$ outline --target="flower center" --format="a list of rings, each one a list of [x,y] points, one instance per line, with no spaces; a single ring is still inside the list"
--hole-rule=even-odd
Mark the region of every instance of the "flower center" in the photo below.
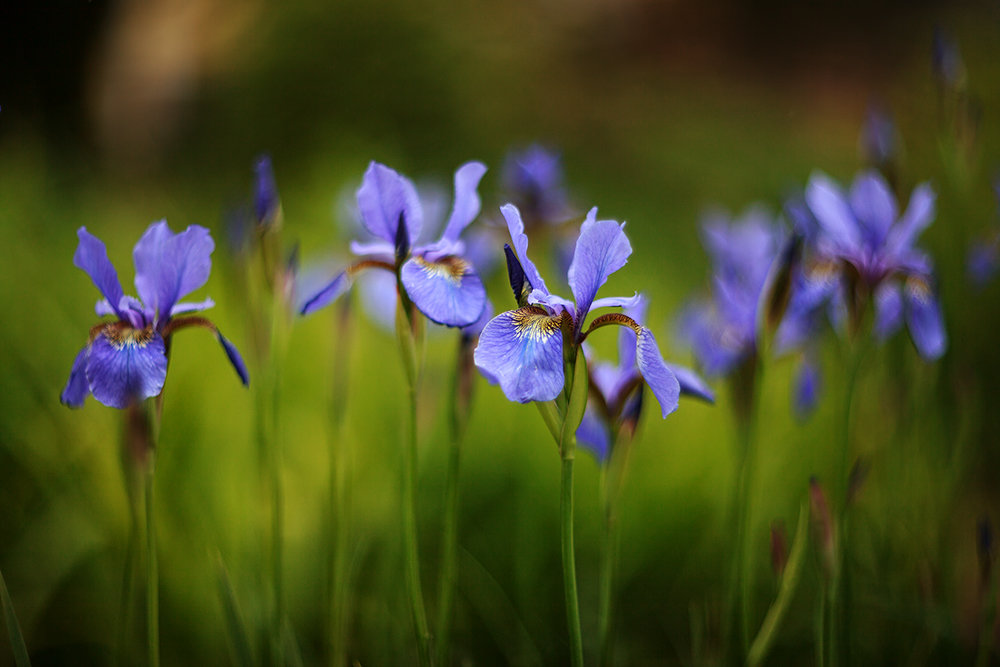
[[[147,326],[141,329],[134,328],[127,322],[119,321],[106,324],[101,331],[101,333],[115,349],[120,350],[126,347],[136,347],[141,348],[146,346],[152,339],[154,334],[152,326]]]
[[[539,341],[550,337],[560,329],[560,318],[549,315],[545,310],[536,306],[528,306],[511,311],[511,318],[515,326],[518,338],[527,338],[533,341]]]
[[[427,273],[433,276],[443,277],[458,282],[463,275],[467,273],[470,267],[468,262],[454,255],[448,255],[436,261],[431,262],[418,255],[413,258],[421,268]]]

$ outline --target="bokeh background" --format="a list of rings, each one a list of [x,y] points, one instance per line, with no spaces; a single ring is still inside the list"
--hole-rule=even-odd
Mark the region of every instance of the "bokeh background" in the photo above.
[[[668,359],[693,363],[676,336],[675,317],[684,304],[708,286],[708,262],[699,242],[698,218],[711,204],[737,212],[758,201],[777,211],[817,168],[846,183],[860,167],[859,134],[869,106],[879,104],[897,122],[901,188],[930,179],[939,193],[937,219],[921,243],[935,255],[951,346],[944,360],[926,365],[903,333],[867,357],[857,398],[854,447],[869,467],[852,530],[859,656],[867,664],[950,664],[971,660],[984,630],[983,553],[977,555],[976,524],[998,518],[1000,286],[973,289],[965,273],[966,248],[999,225],[992,180],[1000,163],[1000,8],[996,3],[586,0],[347,2],[223,0],[9,3],[0,9],[0,305],[7,324],[0,331],[0,563],[36,664],[108,664],[116,656],[119,600],[130,511],[120,468],[121,414],[92,401],[76,412],[59,405],[58,395],[91,325],[97,292],[71,261],[80,225],[103,239],[128,291],[132,245],[150,222],[165,217],[176,231],[193,222],[210,227],[217,242],[212,278],[203,290],[219,304],[209,315],[245,353],[250,339],[227,241],[227,213],[249,199],[254,155],[270,152],[281,192],[287,243],[298,242],[305,266],[337,266],[352,232],[344,206],[372,158],[447,191],[454,168],[475,158],[491,167],[482,184],[483,219],[497,219],[500,168],[507,150],[537,141],[560,150],[573,203],[626,222],[635,252],[608,292],[645,291],[651,298],[650,322]],[[355,308],[349,341],[336,334],[337,308],[297,322],[284,378],[282,407],[289,611],[305,663],[320,663],[327,654],[323,598],[328,457],[333,446],[350,452],[353,594],[348,654],[363,665],[409,664],[414,657],[403,591],[399,537],[399,440],[405,421],[405,390],[393,338]],[[226,562],[245,615],[252,618],[260,587],[258,475],[253,441],[252,394],[240,386],[210,336],[194,332],[174,341],[157,469],[163,659],[166,664],[226,664],[232,657],[215,578],[217,554]],[[624,504],[617,653],[620,664],[702,664],[716,659],[732,532],[726,518],[734,484],[734,428],[726,383],[718,380],[716,406],[687,403],[665,421],[646,413],[632,456]],[[455,657],[462,664],[562,664],[568,660],[558,543],[558,456],[535,409],[507,402],[498,389],[479,382],[464,453]],[[834,334],[823,346],[824,393],[817,411],[804,421],[793,416],[789,386],[795,359],[773,360],[764,386],[752,540],[758,553],[754,607],[761,617],[777,586],[767,555],[772,520],[793,528],[811,476],[831,473],[843,375]],[[455,336],[446,330],[428,338],[420,420],[419,522],[428,603],[433,610],[446,449],[444,410]],[[601,524],[598,463],[581,454],[577,477],[577,549],[584,636],[595,637]],[[812,621],[820,574],[813,556],[773,655],[778,664],[812,661]],[[958,132],[930,62],[935,28],[953,38],[964,62],[970,114]],[[350,345],[348,415],[334,428],[327,417],[335,347]],[[506,308],[509,290],[499,274],[488,286],[493,301]],[[0,664],[13,660],[3,637]]]

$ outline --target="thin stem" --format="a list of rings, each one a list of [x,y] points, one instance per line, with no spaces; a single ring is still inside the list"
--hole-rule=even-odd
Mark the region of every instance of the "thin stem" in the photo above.
[[[430,636],[423,597],[420,574],[415,506],[416,498],[417,443],[417,391],[412,385],[408,393],[409,403],[409,435],[404,457],[403,502],[403,530],[406,579],[415,631],[417,635],[419,665],[431,665]]]
[[[350,350],[350,300],[345,298],[334,312],[334,328],[337,333],[332,374],[333,382],[330,405],[330,422],[331,444],[329,458],[329,519],[331,525],[329,551],[329,576],[330,664],[337,667],[346,663],[346,639],[347,619],[346,600],[348,592],[347,569],[349,529],[348,525],[349,509],[347,505],[349,497],[347,470],[347,447],[343,434],[343,420],[346,413]]]
[[[613,663],[613,624],[616,580],[616,575],[620,550],[619,515],[619,497],[626,473],[630,442],[618,429],[609,450],[609,458],[601,473],[602,477],[601,489],[605,520],[605,541],[603,559],[601,566],[601,581],[599,607],[599,630],[600,664],[607,666]]]
[[[576,580],[573,521],[574,509],[573,484],[573,466],[575,455],[575,437],[563,442],[562,453],[560,519],[561,525],[561,549],[566,609],[571,651],[571,664],[575,667],[582,667],[583,663],[582,638]]]
[[[154,458],[155,454],[150,452],[148,466],[145,477],[145,500],[146,568],[147,636],[147,646],[148,666],[153,667],[158,667],[159,663],[158,584],[158,569],[155,526],[154,517],[154,475],[155,467]]]

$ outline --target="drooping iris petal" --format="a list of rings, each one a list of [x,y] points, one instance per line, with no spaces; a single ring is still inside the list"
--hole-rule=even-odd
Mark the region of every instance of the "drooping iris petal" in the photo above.
[[[60,396],[60,401],[64,404],[71,407],[81,407],[86,397],[90,392],[89,384],[87,380],[86,371],[86,364],[88,348],[86,345],[76,356],[73,363],[68,381]]]
[[[912,246],[922,231],[928,227],[935,217],[935,202],[936,196],[929,184],[923,183],[915,188],[912,194],[906,210],[900,219],[892,228],[886,240],[887,249],[894,255],[899,253]]]
[[[873,332],[878,340],[883,341],[898,331],[903,321],[903,303],[899,285],[891,281],[885,281],[877,288],[874,295],[875,311],[875,318],[873,326]]]
[[[337,275],[328,283],[312,295],[307,297],[302,303],[299,310],[302,315],[311,313],[332,303],[349,289],[351,285],[351,280],[346,271]]]
[[[850,193],[850,205],[857,219],[863,226],[870,243],[874,246],[881,245],[889,229],[895,223],[898,214],[896,200],[884,178],[877,171],[871,170],[859,174],[853,183]]]
[[[582,224],[573,259],[568,272],[568,280],[576,302],[577,316],[581,321],[589,311],[598,290],[607,280],[609,276],[624,266],[632,251],[631,246],[621,224],[613,220],[596,220],[597,209],[593,208],[588,212],[586,220]]]
[[[108,258],[105,244],[99,239],[88,232],[85,227],[80,227],[77,232],[79,241],[73,260],[75,266],[85,271],[105,298],[113,311],[117,313],[117,305],[124,294],[115,269]]]
[[[607,459],[610,452],[610,436],[604,420],[597,415],[592,407],[588,404],[583,419],[576,432],[576,442],[592,453],[600,464]]]
[[[807,204],[823,230],[838,247],[845,248],[854,248],[860,243],[857,226],[849,206],[838,186],[825,175],[818,173],[812,176],[807,186],[805,195]]]
[[[484,327],[474,354],[475,364],[498,381],[508,400],[524,403],[531,401],[546,401],[555,399],[564,387],[563,358],[563,339],[558,318],[551,316],[541,308],[529,306],[502,313],[494,318]]]
[[[216,330],[216,335],[217,339],[223,348],[228,359],[239,376],[244,386],[249,386],[249,375],[245,364],[240,354],[234,345],[220,333]]]
[[[635,366],[636,346],[636,335],[634,330],[629,327],[623,326],[619,328],[618,343],[619,367],[630,368]],[[625,314],[640,325],[645,325],[648,308],[648,299],[643,295],[637,293],[630,303],[625,306]],[[597,299],[592,306],[596,309],[598,303],[603,299]]]
[[[215,303],[213,299],[207,297],[204,301],[198,302],[179,302],[175,304],[169,313],[171,317],[182,314],[201,311],[214,307]]]
[[[487,323],[494,317],[494,309],[492,304],[487,296],[481,315],[476,321],[468,325],[462,326],[462,331],[463,335],[471,337],[478,337]]]
[[[366,316],[384,331],[389,332],[395,331],[397,311],[398,290],[394,274],[388,271],[375,270],[363,272],[357,279],[361,304]]]
[[[907,279],[904,289],[905,311],[907,326],[914,344],[921,356],[928,361],[936,360],[946,351],[947,343],[940,306],[930,288],[923,280],[916,278]]]
[[[158,395],[162,389],[166,377],[167,361],[162,336],[150,328],[139,330],[115,324],[110,325],[92,342],[85,366],[87,379],[95,399],[109,407],[124,408],[135,402]]]
[[[527,255],[528,239],[524,231],[524,224],[517,207],[506,203],[500,210],[507,223],[509,232],[518,258],[525,274],[533,289],[539,290],[546,294],[550,294],[536,267]]]
[[[660,405],[663,419],[677,409],[680,392],[680,385],[675,375],[665,363],[659,350],[654,335],[649,329],[642,327],[637,337],[636,358],[636,363],[643,378],[652,391]]]
[[[689,396],[703,400],[709,403],[714,403],[715,399],[714,393],[705,381],[693,370],[682,366],[667,363],[667,366],[675,376],[679,385],[680,395],[685,396]]]
[[[481,203],[477,190],[480,181],[487,170],[486,166],[478,162],[470,162],[461,166],[456,172],[454,178],[454,201],[452,211],[441,238],[445,241],[456,241],[461,233],[473,220],[480,213]]]
[[[423,212],[413,183],[392,169],[376,162],[371,162],[365,173],[362,184],[357,193],[357,202],[364,226],[373,235],[393,245],[396,240],[398,223],[402,215],[411,244],[417,241],[423,223]]]
[[[163,320],[167,318],[174,305],[183,297],[207,283],[211,268],[211,254],[214,249],[214,243],[207,228],[192,224],[182,232],[174,235],[164,220],[151,224],[136,245],[133,252],[136,273],[135,286],[145,306]]]
[[[486,293],[482,282],[469,263],[459,257],[447,256],[437,261],[430,261],[418,255],[410,258],[402,267],[400,277],[407,294],[420,311],[434,322],[448,326],[466,326],[476,321],[482,313],[486,300]]]

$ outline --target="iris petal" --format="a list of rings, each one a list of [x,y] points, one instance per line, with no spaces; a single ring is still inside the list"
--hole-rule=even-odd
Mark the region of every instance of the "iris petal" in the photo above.
[[[180,302],[175,304],[170,311],[170,317],[182,314],[201,311],[214,307],[215,303],[211,298],[207,298],[203,301],[199,302]]]
[[[850,193],[850,205],[857,219],[864,225],[873,245],[877,246],[881,244],[885,238],[888,231],[896,221],[898,213],[896,200],[884,178],[877,171],[869,170],[858,175],[853,184]]]
[[[182,232],[175,235],[164,220],[151,224],[136,245],[133,254],[136,272],[135,286],[145,306],[161,318],[166,319],[178,300],[207,283],[211,268],[211,254],[214,249],[214,243],[207,228],[192,224]]]
[[[64,404],[71,407],[81,407],[86,397],[90,392],[89,384],[86,375],[86,364],[88,348],[86,345],[76,356],[73,363],[68,381],[60,396],[60,401]]]
[[[715,399],[714,393],[704,380],[694,371],[685,367],[673,364],[667,364],[667,366],[678,380],[680,395],[698,398],[709,403],[714,403]]]
[[[607,460],[610,449],[610,438],[606,424],[588,404],[583,419],[576,432],[577,443],[592,453],[598,461],[602,463]]]
[[[883,341],[896,333],[902,324],[903,318],[903,303],[898,284],[890,281],[885,281],[875,290],[875,320],[873,326],[873,330],[877,339]]]
[[[563,339],[558,320],[539,307],[525,307],[516,310],[504,312],[494,318],[484,327],[474,354],[475,364],[498,381],[508,400],[524,403],[531,401],[546,401],[555,399],[564,387],[563,358]]]
[[[466,326],[475,322],[482,314],[486,301],[486,293],[482,282],[469,263],[455,256],[447,256],[437,261],[430,261],[418,255],[409,259],[402,267],[400,277],[408,296],[424,315],[437,323],[455,327]]]
[[[902,252],[914,243],[922,231],[930,225],[935,216],[935,202],[936,196],[929,184],[923,183],[914,189],[906,210],[898,222],[893,226],[887,239],[887,245],[890,252],[897,254]]]
[[[578,318],[583,319],[589,311],[598,290],[607,280],[609,276],[624,266],[633,250],[623,230],[624,225],[612,220],[596,220],[597,209],[593,208],[588,212],[586,220],[582,224],[573,259],[568,272],[568,281],[575,298]]]
[[[456,241],[461,233],[473,220],[479,214],[481,207],[481,201],[477,191],[479,183],[487,168],[482,163],[473,161],[462,165],[456,172],[454,178],[454,201],[451,214],[441,238],[445,241]]]
[[[249,375],[245,364],[239,352],[233,344],[220,333],[216,330],[216,335],[217,339],[222,346],[228,359],[239,376],[244,386],[249,386]]]
[[[655,337],[649,329],[642,327],[637,337],[636,360],[641,374],[660,404],[663,419],[677,409],[680,392],[680,386],[677,378],[664,361],[656,343]]]
[[[99,290],[104,296],[111,308],[117,313],[117,305],[124,294],[115,269],[108,258],[105,244],[87,231],[85,227],[80,227],[77,232],[79,241],[73,260],[75,266],[85,271]]]
[[[164,343],[160,334],[149,329],[139,330],[114,324],[107,327],[91,344],[85,368],[91,391],[98,401],[109,407],[124,408],[137,401],[158,395],[161,391],[166,377],[167,365]]]
[[[536,267],[527,256],[528,239],[524,231],[524,224],[517,207],[511,204],[505,204],[500,210],[507,223],[509,232],[517,255],[525,274],[533,289],[539,290],[546,294],[549,292]]]
[[[824,174],[818,173],[812,176],[806,190],[805,197],[810,209],[822,228],[840,248],[855,248],[859,243],[857,224],[840,188]]]
[[[915,346],[922,357],[929,362],[935,360],[943,355],[948,344],[939,303],[927,284],[919,279],[909,279],[904,289],[904,295],[907,326]]]
[[[312,295],[305,299],[300,307],[300,313],[303,315],[309,314],[333,302],[348,290],[351,285],[351,281],[346,272],[341,272],[323,287]]]
[[[796,413],[800,418],[807,416],[815,407],[818,401],[820,386],[820,371],[815,362],[807,357],[799,364],[794,380],[793,406]]]
[[[415,188],[411,182],[391,168],[373,161],[365,172],[362,184],[357,193],[357,201],[363,224],[371,234],[391,244],[395,243],[400,215],[404,219],[411,244],[416,241],[423,223],[421,206]]]

